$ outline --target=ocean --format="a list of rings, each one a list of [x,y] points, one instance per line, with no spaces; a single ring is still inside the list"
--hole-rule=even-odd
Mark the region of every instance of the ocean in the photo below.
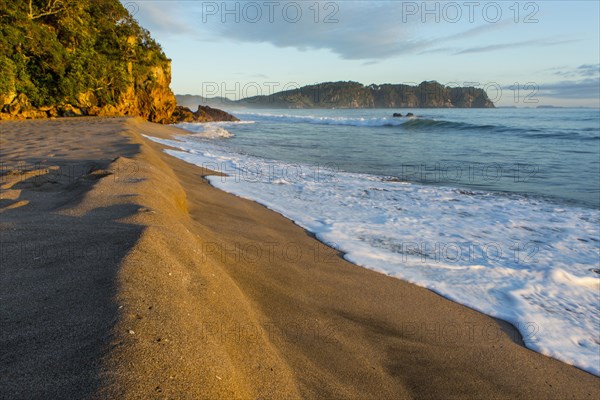
[[[183,123],[178,126],[194,133],[172,140],[152,139],[179,149],[165,151],[188,162],[229,175],[208,178],[215,187],[262,204],[294,221],[343,254],[352,263],[431,289],[442,296],[513,324],[521,333],[527,347],[600,376],[600,111],[596,109],[554,109],[424,109],[410,110],[366,109],[338,110],[231,110],[242,121],[203,124]],[[392,112],[414,113],[415,118],[392,118]]]

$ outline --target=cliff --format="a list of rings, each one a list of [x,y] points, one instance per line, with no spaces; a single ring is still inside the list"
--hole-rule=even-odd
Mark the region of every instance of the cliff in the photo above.
[[[263,108],[493,108],[494,104],[488,97],[484,90],[472,87],[453,87],[445,86],[434,81],[420,83],[416,86],[397,84],[370,85],[366,86],[356,82],[329,82],[276,93],[269,96],[254,96],[236,102],[237,105],[249,107]]]
[[[168,123],[177,103],[169,87],[171,76],[170,60],[166,57],[162,49],[117,0],[31,0],[33,1],[3,2],[3,9],[0,13],[0,119],[38,118],[60,116],[93,115],[105,116],[128,115],[140,116],[153,122]]]

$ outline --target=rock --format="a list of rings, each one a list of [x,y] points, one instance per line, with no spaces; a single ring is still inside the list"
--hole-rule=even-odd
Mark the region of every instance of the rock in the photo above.
[[[7,93],[0,93],[0,105],[4,105],[9,104],[17,97],[17,93],[13,90],[11,90]]]
[[[47,117],[51,118],[55,118],[59,116],[59,112],[57,108],[53,107],[46,111]]]
[[[214,121],[239,121],[239,119],[228,113],[222,110],[214,108],[207,106],[203,106],[199,105],[197,110],[194,114],[198,120],[202,119],[206,119],[207,122]]]
[[[4,105],[2,109],[2,113],[8,114],[9,116],[13,116],[17,115],[19,111],[19,107],[17,103],[13,101],[13,102]]]
[[[400,113],[393,113],[393,117],[402,117],[402,114]]]
[[[46,112],[41,111],[33,109],[31,110],[23,112],[19,115],[26,119],[33,119],[46,118],[47,116]]]
[[[172,119],[174,123],[181,122],[194,122],[195,120],[195,116],[194,114],[189,108],[181,106],[176,106],[176,107],[172,115]]]
[[[60,116],[66,117],[70,117],[81,116],[85,114],[78,108],[70,104],[63,104],[57,107]]]
[[[185,122],[205,122],[228,121],[240,121],[236,117],[222,110],[205,106],[198,106],[198,110],[196,112],[192,112],[188,107],[176,106],[175,110],[172,115],[172,123]]]
[[[129,110],[122,112],[126,115],[138,115],[152,122],[163,123],[171,123],[172,119],[172,115],[176,107],[176,100],[174,95],[169,86],[171,81],[171,65],[170,61],[165,61],[153,67],[146,77],[137,77],[137,83],[132,94],[134,100],[125,102],[129,105]]]
[[[409,113],[406,114],[406,117],[410,117],[408,118],[413,117],[414,117],[414,114],[409,112]]]
[[[2,112],[8,114],[12,116],[16,116],[20,114],[30,110],[31,106],[29,100],[25,94],[19,93],[9,104],[5,104],[2,108]]]

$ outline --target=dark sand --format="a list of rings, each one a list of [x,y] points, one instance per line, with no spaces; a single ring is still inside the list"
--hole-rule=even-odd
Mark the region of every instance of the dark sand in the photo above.
[[[600,378],[522,347],[513,327],[445,299],[425,289],[350,264],[287,219],[259,205],[215,189],[202,178],[205,171],[164,154],[161,147],[140,135],[167,137],[184,131],[127,118],[77,118],[48,121],[0,122],[1,181],[0,208],[1,255],[0,286],[1,398],[196,398],[217,399],[294,398],[359,399],[458,398],[591,399],[600,397]]]

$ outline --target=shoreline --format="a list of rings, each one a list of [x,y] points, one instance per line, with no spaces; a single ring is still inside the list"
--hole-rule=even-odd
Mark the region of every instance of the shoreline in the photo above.
[[[210,183],[206,178],[213,176],[227,176],[223,173],[197,166],[191,163],[186,163],[192,167],[200,169],[204,172],[200,175],[204,182],[213,188],[236,197],[242,200],[254,203],[270,212],[274,213],[287,220],[305,232],[305,234],[317,242],[328,248],[330,252],[344,262],[349,263],[356,267],[363,268],[390,278],[399,279],[404,282],[425,289],[433,294],[453,303],[470,309],[475,312],[483,314],[495,320],[502,331],[512,338],[513,342],[529,350],[533,351],[526,346],[523,340],[523,336],[515,326],[510,322],[501,318],[487,314],[467,305],[457,302],[431,289],[407,281],[400,278],[389,275],[384,272],[356,264],[346,258],[347,252],[333,247],[317,237],[317,234],[307,229],[277,210],[271,209],[266,205],[261,203],[218,188]],[[181,150],[168,145],[158,144],[165,149]],[[179,135],[191,134],[189,131],[183,130]],[[588,373],[584,369],[574,366],[576,368]],[[170,139],[178,140],[172,137]]]
[[[597,214],[592,208],[568,207],[533,196],[507,195],[467,188],[456,189],[444,186],[388,182],[377,175],[360,173],[360,164],[350,172],[340,171],[334,175],[321,169],[319,160],[313,155],[324,152],[332,155],[329,144],[340,152],[344,141],[334,141],[312,151],[315,141],[302,142],[305,135],[319,137],[303,124],[303,134],[295,134],[291,124],[276,130],[265,122],[264,130],[258,126],[223,125],[240,137],[220,140],[205,140],[214,127],[210,125],[178,125],[193,134],[177,136],[175,140],[150,139],[171,147],[166,152],[195,166],[202,166],[228,173],[229,177],[206,177],[212,186],[263,205],[315,233],[327,245],[346,252],[344,258],[350,262],[429,289],[448,299],[493,317],[508,321],[520,330],[528,348],[599,376],[600,361],[597,350],[597,313],[594,306],[598,299],[596,271],[591,268],[597,259]],[[332,156],[327,161],[343,163],[343,157]],[[285,145],[287,134],[294,144]]]
[[[212,398],[379,398],[446,397],[595,398],[599,393],[599,377],[527,349],[513,341],[515,329],[423,288],[350,263],[295,223],[262,205],[216,189],[204,177],[212,173],[163,153],[164,146],[142,138],[141,134],[166,138],[186,131],[129,118],[87,118],[36,122],[1,123],[3,156],[53,163],[43,147],[52,142],[58,148],[77,140],[76,133],[86,132],[85,141],[63,159],[75,162],[91,161],[103,166],[85,174],[85,188],[60,187],[54,190],[17,184],[3,192],[2,225],[3,240],[29,240],[30,231],[18,231],[23,212],[31,216],[31,228],[44,226],[38,216],[70,216],[69,221],[54,221],[49,231],[68,231],[73,223],[100,229],[115,220],[106,240],[119,242],[118,232],[126,225],[130,241],[106,252],[114,262],[107,280],[115,283],[113,289],[101,293],[95,304],[107,310],[100,346],[95,346],[94,365],[83,381],[96,381],[93,398],[166,396]],[[25,345],[24,353],[34,357],[38,350],[17,334],[19,328],[17,321],[25,294],[17,288],[3,318],[9,321],[2,344]],[[11,376],[22,383],[33,373],[49,373],[42,365],[7,365],[7,360],[24,355],[10,350],[3,367],[15,368]],[[32,393],[49,393],[47,382],[32,382]],[[20,136],[34,125],[36,129],[20,153]],[[60,239],[49,234],[41,238],[45,245],[61,246]],[[85,338],[91,328],[81,325],[80,317],[70,321],[82,330],[77,338]],[[32,323],[34,335],[43,342],[49,333]],[[285,246],[302,249],[299,257],[280,252]],[[51,195],[57,204],[47,209],[38,201]],[[72,309],[72,304],[63,305],[57,295],[57,308]],[[493,340],[486,339],[485,328],[494,332]],[[461,335],[447,336],[456,325]],[[65,201],[64,190],[77,191]],[[255,248],[273,249],[259,256]],[[14,263],[25,268],[28,259]],[[23,201],[29,201],[19,207],[6,208]],[[81,241],[99,242],[94,236]],[[61,137],[51,133],[57,126]],[[15,255],[5,252],[8,262]],[[37,267],[32,276],[44,272]],[[70,344],[66,338],[60,349]],[[32,322],[41,317],[33,313]]]
[[[404,282],[422,288],[443,299],[470,309],[475,312],[483,314],[495,320],[500,325],[500,329],[510,336],[515,343],[529,350],[533,351],[526,346],[523,340],[523,336],[515,326],[511,322],[495,316],[487,314],[467,305],[457,302],[433,290],[385,273],[381,271],[356,264],[346,258],[347,252],[333,247],[317,237],[317,234],[307,229],[288,217],[284,214],[267,206],[257,201],[245,198],[234,193],[228,192],[213,185],[205,178],[213,176],[226,176],[224,173],[215,171],[197,166],[191,163],[187,163],[193,168],[197,168],[205,171],[199,176],[209,185],[213,188],[231,195],[245,201],[249,201],[267,209],[268,211],[276,214],[292,223],[300,229],[304,231],[309,237],[326,247],[342,261],[367,270],[395,279],[399,279]],[[181,150],[160,143],[159,146],[179,151]],[[190,131],[185,131],[179,135],[190,134]],[[584,369],[574,366],[576,368],[588,373]]]

